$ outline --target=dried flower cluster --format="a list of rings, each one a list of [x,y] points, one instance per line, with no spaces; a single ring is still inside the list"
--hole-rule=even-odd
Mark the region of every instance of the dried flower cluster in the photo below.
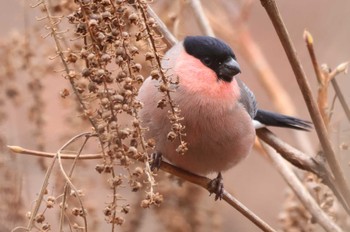
[[[143,128],[137,112],[142,108],[142,103],[137,100],[138,89],[145,79],[141,62],[148,63],[150,68],[151,78],[159,80],[159,91],[165,95],[158,103],[158,107],[169,109],[169,118],[172,128],[168,136],[169,140],[179,139],[180,144],[177,150],[181,155],[187,151],[187,143],[183,140],[184,132],[184,127],[181,123],[180,109],[171,98],[170,85],[176,85],[161,67],[161,52],[164,48],[160,36],[155,31],[156,24],[153,18],[149,17],[147,11],[148,2],[142,1],[136,1],[132,4],[125,0],[110,1],[78,0],[73,3],[64,1],[54,5],[44,0],[38,2],[34,7],[40,7],[45,16],[39,19],[47,22],[48,35],[52,36],[56,45],[57,58],[61,60],[64,68],[64,77],[68,80],[85,116],[90,122],[98,138],[103,156],[103,163],[95,165],[97,173],[107,173],[109,186],[112,190],[112,199],[107,205],[104,211],[106,221],[114,226],[124,224],[124,218],[119,213],[129,213],[128,205],[119,203],[123,198],[119,196],[118,192],[127,182],[132,192],[138,192],[146,183],[146,197],[141,202],[141,207],[147,208],[153,205],[159,205],[163,200],[163,196],[153,190],[156,184],[149,165],[150,158],[148,154],[155,146],[155,141],[145,139],[144,132],[147,128]],[[52,15],[66,11],[71,12],[67,17],[68,22],[74,29],[74,33],[68,33],[59,29],[65,17]],[[36,102],[41,102],[40,96],[41,84],[35,78],[30,85]],[[85,209],[66,205],[63,211],[70,210],[73,215],[85,218]],[[30,218],[35,218],[35,223],[46,224],[44,213],[36,215],[30,215]],[[70,90],[64,88],[61,92],[62,99],[72,96]],[[61,204],[67,204],[67,186],[65,186],[63,199]],[[138,166],[132,171],[135,161],[143,162],[143,167]],[[129,118],[130,123],[125,125],[120,122],[121,118]],[[58,201],[46,200],[50,207]],[[43,119],[36,117],[37,124],[41,124]],[[123,175],[123,169],[127,171],[128,175]]]

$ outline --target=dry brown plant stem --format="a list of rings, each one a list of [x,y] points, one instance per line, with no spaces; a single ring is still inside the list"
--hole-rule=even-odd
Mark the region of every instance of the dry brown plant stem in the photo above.
[[[147,8],[147,10],[148,14],[153,18],[154,18],[157,24],[157,30],[164,38],[164,42],[168,45],[166,46],[171,47],[178,42],[178,41],[163,22],[153,10],[149,5]]]
[[[92,133],[88,133],[86,132],[77,135],[72,138],[62,146],[56,154],[51,154],[52,160],[51,164],[49,166],[45,175],[44,181],[42,186],[38,197],[35,203],[34,208],[31,212],[31,216],[29,220],[28,224],[26,228],[27,231],[31,231],[34,226],[34,224],[35,218],[39,210],[45,194],[46,193],[49,180],[51,174],[56,161],[59,155],[60,151],[61,151],[78,139],[82,137],[90,135]],[[87,230],[87,223],[86,218],[84,213],[84,217],[85,231]],[[17,227],[11,231],[15,231],[19,228]]]
[[[284,179],[293,190],[299,199],[308,210],[311,214],[314,220],[319,224],[327,231],[334,231],[340,232],[342,231],[329,217],[320,207],[315,200],[308,191],[298,178],[295,173],[291,170],[287,162],[269,146],[266,143],[262,142],[262,146],[269,157],[270,157],[273,164],[281,174]]]
[[[346,102],[344,95],[343,95],[341,90],[338,84],[336,79],[333,78],[331,81],[333,88],[337,96],[342,107],[349,122],[350,122],[350,110],[348,104]]]
[[[333,150],[332,146],[327,134],[327,130],[323,121],[319,110],[316,104],[312,95],[311,89],[308,82],[305,74],[298,58],[296,52],[280,14],[276,4],[274,0],[261,0],[262,7],[264,7],[272,22],[283,46],[293,70],[298,83],[300,89],[303,95],[304,99],[306,103],[312,119],[319,139],[324,152],[325,157],[335,178],[336,183],[349,207],[350,204],[350,190],[341,168]]]
[[[318,107],[320,111],[322,118],[327,129],[328,129],[329,123],[329,119],[327,111],[328,107],[328,96],[329,78],[325,75],[323,75],[323,73],[320,69],[315,53],[313,45],[313,39],[311,35],[308,31],[304,31],[304,39],[306,43],[313,66],[316,76],[318,83],[318,95],[317,93],[318,98],[317,99]]]
[[[236,199],[232,195],[226,191],[224,192],[223,200],[233,207],[241,213],[256,225],[263,231],[274,232],[275,230],[246,207]],[[206,177],[199,176],[179,168],[163,161],[160,166],[160,169],[183,179],[192,183],[200,186],[208,190],[208,184],[211,180]],[[34,156],[52,158],[57,155],[53,153],[42,152],[26,149],[16,146],[7,146],[11,151],[18,154],[32,155]],[[83,154],[78,157],[78,159],[100,159],[103,157],[102,154]],[[62,154],[59,156],[63,159],[74,159],[78,156],[71,154]]]
[[[202,30],[206,35],[214,37],[215,35],[213,30],[208,19],[205,15],[202,5],[200,0],[190,0],[190,2],[189,2],[195,15],[198,22]]]
[[[259,138],[267,144],[274,148],[284,159],[288,161],[295,166],[303,170],[311,172],[315,174],[322,179],[322,182],[330,188],[348,213],[350,213],[350,211],[347,205],[337,187],[334,179],[324,164],[310,156],[300,151],[289,145],[281,140],[276,136],[269,130],[265,128],[263,128],[256,131]]]
[[[73,188],[72,187],[70,180],[71,177],[75,168],[80,155],[82,152],[86,144],[91,136],[87,136],[86,134],[85,139],[78,153],[75,158],[67,176],[68,178],[64,187],[63,194],[62,205],[60,215],[59,231],[63,231],[64,217],[65,207],[67,198],[69,191],[69,187]],[[58,156],[58,157],[61,169],[64,174],[61,158],[62,160],[60,152]],[[80,199],[79,194],[75,188],[73,187],[76,193],[78,199],[81,205],[82,205],[82,203]],[[85,211],[83,207],[82,206],[83,211]],[[85,217],[85,212],[84,215]]]

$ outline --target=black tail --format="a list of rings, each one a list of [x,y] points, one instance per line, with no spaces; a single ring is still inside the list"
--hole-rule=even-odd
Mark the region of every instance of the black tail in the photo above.
[[[301,130],[308,131],[312,128],[311,126],[311,122],[292,117],[272,112],[258,109],[256,115],[254,119],[267,126],[270,126],[283,127]]]

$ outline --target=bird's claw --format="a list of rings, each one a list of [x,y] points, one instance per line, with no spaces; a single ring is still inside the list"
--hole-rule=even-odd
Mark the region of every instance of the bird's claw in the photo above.
[[[158,170],[159,170],[162,162],[162,154],[158,152],[154,152],[153,154],[152,152],[150,164],[151,171]]]
[[[214,193],[215,195],[215,200],[221,199],[223,198],[224,190],[223,179],[221,173],[219,172],[218,176],[214,179],[209,182],[208,185],[208,189],[210,193],[210,195]]]

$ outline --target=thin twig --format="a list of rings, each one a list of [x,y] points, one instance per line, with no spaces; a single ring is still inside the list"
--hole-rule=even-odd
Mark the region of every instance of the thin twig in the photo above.
[[[274,232],[275,230],[246,207],[226,191],[224,191],[223,199],[229,204],[246,217],[261,229],[261,230],[269,232]],[[161,166],[160,164],[160,169],[192,183],[200,186],[208,190],[208,184],[211,180],[209,178],[200,176],[189,172],[162,161]],[[51,158],[56,156],[56,154],[52,153],[39,152],[22,148],[17,146],[7,146],[12,152],[20,154],[32,155],[42,157],[49,157]],[[93,159],[91,158],[99,159],[103,156],[99,154],[94,155],[93,153],[88,155],[80,155],[78,159],[84,159],[84,157],[88,157],[88,159]],[[76,158],[69,154],[60,154],[61,158],[71,159]]]
[[[311,33],[306,30],[305,30],[303,35],[313,66],[316,76],[318,83],[318,89],[317,100],[318,108],[319,110],[326,128],[328,130],[329,123],[328,106],[328,93],[329,81],[330,79],[328,73],[326,73],[322,70],[321,69],[318,63],[316,55],[315,55],[313,38],[311,34]]]
[[[265,128],[257,130],[257,134],[260,139],[275,149],[282,157],[295,166],[306,171],[312,172],[322,179],[322,182],[329,187],[343,206],[346,211],[350,214],[350,210],[347,205],[338,189],[335,184],[335,181],[331,174],[326,167],[325,164],[302,152],[289,145],[278,138],[272,132]]]
[[[51,158],[53,158],[53,159],[45,175],[44,181],[40,192],[35,204],[34,208],[31,213],[31,216],[28,223],[27,228],[28,231],[31,231],[34,226],[34,220],[38,212],[44,196],[46,192],[50,176],[52,172],[53,168],[58,156],[58,153],[54,154],[51,154]],[[60,150],[64,149],[66,147],[73,142],[83,136],[85,136],[91,133],[82,133],[75,136],[62,146]],[[84,222],[85,220],[85,224],[87,224],[86,219],[85,217]],[[87,226],[85,229],[86,232],[87,228]]]
[[[316,104],[312,95],[311,89],[305,74],[298,58],[294,47],[290,38],[287,30],[282,20],[281,16],[279,12],[276,4],[274,0],[261,0],[261,3],[266,10],[273,24],[283,46],[293,70],[299,86],[304,98],[311,116],[313,122],[327,161],[335,177],[337,185],[341,191],[348,206],[350,205],[350,190],[341,168],[333,150],[332,146],[327,134],[327,130],[321,116]]]
[[[347,116],[348,121],[350,122],[350,110],[348,104],[346,102],[344,95],[343,95],[341,90],[338,84],[336,79],[334,78],[330,80],[332,81],[331,82],[334,90],[344,111],[346,116]]]
[[[208,19],[205,14],[200,0],[190,0],[190,4],[198,22],[201,28],[205,35],[214,37],[215,35],[213,30]]]
[[[13,153],[18,154],[23,154],[35,156],[40,157],[48,158],[52,158],[55,154],[56,153],[51,153],[33,150],[27,149],[17,146],[7,146]],[[79,156],[78,159],[90,160],[91,159],[101,159],[103,158],[103,154],[85,154]],[[74,154],[61,154],[61,158],[64,159],[76,159],[78,155]]]
[[[169,30],[165,24],[163,22],[153,10],[149,5],[147,8],[147,10],[148,14],[153,18],[154,18],[157,24],[157,25],[156,29],[159,31],[162,36],[164,36],[164,40],[168,47],[171,47],[178,42],[178,41]]]
[[[319,206],[315,200],[310,194],[303,184],[300,181],[293,171],[292,171],[290,167],[283,158],[278,155],[272,148],[263,142],[262,141],[262,146],[266,152],[269,157],[271,158],[272,162],[287,183],[294,192],[299,199],[308,210],[311,214],[314,220],[319,224],[327,231],[338,231],[338,232],[342,231],[337,224],[335,224]]]
[[[273,147],[275,149],[281,154],[283,158],[287,160],[292,164],[297,167],[303,170],[305,170],[314,173],[319,176],[323,176],[324,175],[320,173],[321,171],[322,166],[319,162],[309,155],[305,154],[291,146],[281,140],[276,136],[269,130],[266,128],[261,128],[256,131],[257,136],[266,143]]]
[[[63,228],[64,214],[66,202],[69,188],[68,189],[69,184],[70,183],[66,182],[64,187],[63,194],[62,205],[60,214],[60,218],[59,231],[63,231]],[[82,153],[83,149],[91,136],[86,136],[84,141],[78,153],[75,158],[68,174],[68,176],[70,179],[72,175],[76,165],[81,153]],[[61,155],[60,152],[58,157],[60,162],[61,162]],[[77,191],[76,194],[79,200],[80,200],[79,194]],[[84,207],[81,208],[84,210]],[[85,215],[85,212],[84,213]]]

